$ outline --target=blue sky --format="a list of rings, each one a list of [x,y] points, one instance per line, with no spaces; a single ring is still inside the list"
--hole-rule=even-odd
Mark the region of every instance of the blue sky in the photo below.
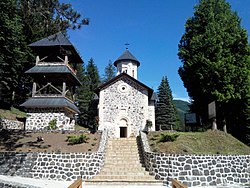
[[[198,4],[199,0],[108,0],[62,0],[62,2],[71,3],[74,9],[78,11],[82,16],[90,19],[90,25],[82,27],[80,30],[73,31],[69,31],[70,40],[78,50],[86,64],[92,56],[101,76],[104,74],[104,70],[110,60],[113,62],[125,51],[125,43],[129,43],[129,51],[142,63],[138,70],[138,80],[157,91],[159,85],[163,76],[167,75],[174,99],[179,99],[188,100],[188,95],[178,74],[178,68],[182,65],[177,55],[178,51],[178,44],[184,32],[184,26],[187,19],[193,15],[194,9],[194,5]],[[231,4],[232,10],[237,11],[239,16],[242,20],[242,26],[250,33],[250,0],[227,0]]]

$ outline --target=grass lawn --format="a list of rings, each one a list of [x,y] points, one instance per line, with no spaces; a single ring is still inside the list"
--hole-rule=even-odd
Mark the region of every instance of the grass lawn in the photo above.
[[[238,155],[236,154],[250,155],[250,148],[232,136],[221,131],[215,131],[209,130],[205,132],[185,132],[167,133],[170,134],[179,134],[175,141],[164,142],[160,142],[161,133],[166,134],[166,132],[149,132],[148,137],[149,144],[151,148],[151,151],[158,152],[173,154],[227,154]]]

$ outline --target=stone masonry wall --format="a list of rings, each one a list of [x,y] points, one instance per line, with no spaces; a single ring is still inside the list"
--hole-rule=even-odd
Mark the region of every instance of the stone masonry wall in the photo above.
[[[99,148],[97,152],[93,153],[26,153],[4,152],[0,152],[0,175],[6,175],[19,176],[33,178],[45,179],[62,180],[66,180],[68,181],[75,180],[79,177],[82,177],[84,179],[90,179],[98,173],[104,164],[104,158],[107,139],[107,133],[104,131],[102,134]]]
[[[6,129],[10,130],[13,129],[24,130],[24,123],[19,121],[13,120],[4,119],[0,119],[0,130],[2,129]]]
[[[145,168],[151,172],[149,173],[155,175],[156,179],[160,179],[164,181],[169,185],[173,177],[188,186],[212,186],[230,184],[242,184],[242,185],[250,183],[250,155],[172,155],[161,153],[155,153],[151,152],[148,144],[147,138],[145,133],[141,133],[141,140],[143,148],[142,154],[144,158]]]
[[[49,122],[55,119],[57,120],[57,124],[56,125],[58,130],[74,130],[75,122],[75,120],[73,120],[69,117],[63,112],[38,112],[36,113],[28,113],[28,116],[26,120],[26,130],[42,130],[49,126]]]

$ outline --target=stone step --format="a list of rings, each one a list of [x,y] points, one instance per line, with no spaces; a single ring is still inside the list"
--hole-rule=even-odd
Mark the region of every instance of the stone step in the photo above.
[[[107,141],[113,141],[117,142],[122,141],[136,141],[136,138],[111,138]]]
[[[112,148],[117,149],[130,149],[128,148],[134,149],[138,147],[137,145],[108,145],[107,148],[108,149]]]
[[[122,163],[124,164],[119,164],[119,165],[112,163],[105,163],[103,169],[101,170],[104,170],[106,168],[114,168],[112,169],[119,168],[124,168],[128,170],[132,168],[138,168],[142,167],[142,164],[141,163],[131,164],[127,163],[129,164]]]
[[[132,161],[139,160],[141,159],[137,156],[106,156],[105,159],[105,161],[109,161],[120,160],[129,160]]]
[[[108,141],[108,144],[111,145],[125,145],[123,146],[128,145],[137,145],[137,142],[135,141]]]
[[[134,168],[128,167],[116,167],[116,168],[109,166],[111,167],[106,166],[105,167],[101,172],[112,172],[110,171],[115,172],[140,172],[144,171],[142,172],[147,172],[142,166],[132,167]]]
[[[144,185],[148,186],[152,186],[152,188],[155,186],[163,186],[163,182],[158,180],[136,180],[138,181],[132,180],[96,180],[92,179],[94,180],[88,180],[85,182],[83,183],[86,185],[102,185],[109,186],[109,185],[113,187],[113,186],[117,187],[132,186],[138,186],[142,187]]]
[[[129,154],[134,153],[138,153],[138,149],[121,149],[123,150],[119,149],[107,149],[106,152],[109,153],[119,153],[117,154],[125,153]]]
[[[107,148],[106,152],[107,151],[113,150],[111,151],[116,150],[123,150],[121,151],[126,150],[134,150],[138,151],[138,147],[137,146],[133,147],[124,147],[122,146],[118,147],[120,146],[117,146],[113,147],[107,147]]]
[[[131,180],[129,181],[135,180],[133,181],[140,180],[145,180],[143,181],[150,180],[155,180],[153,176],[145,175],[141,176],[137,175],[130,175],[132,176],[126,175],[102,175],[98,174],[100,175],[94,177],[95,180],[99,179],[100,180]]]
[[[140,161],[136,160],[132,160],[128,161],[121,160],[111,161],[113,160],[108,160],[104,162],[107,164],[122,165],[123,166],[130,165],[134,165],[141,164]]]
[[[97,175],[101,176],[108,175],[106,176],[111,176],[115,175],[120,176],[148,176],[149,174],[149,173],[143,170],[139,170],[141,171],[102,171]]]
[[[116,157],[123,156],[139,156],[138,152],[108,152],[108,154],[107,152],[105,156],[111,156],[115,157],[118,156]]]

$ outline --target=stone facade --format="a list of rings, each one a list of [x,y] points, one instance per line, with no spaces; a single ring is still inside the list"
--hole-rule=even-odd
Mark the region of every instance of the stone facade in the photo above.
[[[103,131],[101,138],[100,145],[98,151],[94,153],[26,153],[4,152],[0,152],[0,175],[12,175],[33,178],[45,179],[62,180],[66,180],[68,181],[75,180],[79,177],[81,177],[86,180],[86,179],[90,179],[97,174],[100,170],[104,163],[104,159],[105,151],[107,140],[107,133]]]
[[[60,109],[37,109],[37,110],[33,112],[29,112],[26,121],[26,130],[42,130],[49,126],[49,122],[55,119],[57,120],[56,123],[57,130],[74,130],[75,128],[75,121],[73,116],[72,118],[72,114],[65,112],[61,112]]]
[[[131,135],[139,135],[139,132],[145,128],[146,120],[151,120],[153,124],[152,129],[155,129],[154,109],[154,105],[149,106],[148,90],[141,85],[125,76],[121,77],[114,82],[104,88],[100,91],[99,104],[99,130],[108,129],[110,137],[120,137],[120,128],[123,127],[127,128],[127,138]]]
[[[0,119],[0,131],[1,129],[16,130],[24,130],[24,123],[19,121],[13,120],[4,119]]]
[[[142,155],[144,159],[145,166],[150,172],[150,173],[155,175],[156,179],[164,180],[168,184],[170,184],[172,178],[177,179],[183,183],[188,186],[212,186],[232,184],[250,184],[250,155],[172,155],[161,153],[156,153],[150,152],[150,150],[145,133],[141,133]]]

